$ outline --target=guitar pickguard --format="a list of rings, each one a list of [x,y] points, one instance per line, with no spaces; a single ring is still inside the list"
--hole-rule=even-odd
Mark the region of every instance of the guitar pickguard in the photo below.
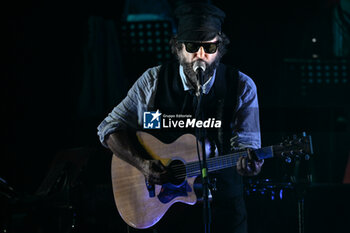
[[[175,185],[171,183],[169,183],[163,184],[161,189],[158,195],[157,196],[160,202],[161,202],[164,204],[168,203],[169,202],[175,198],[179,196],[188,196],[188,192],[192,192],[192,188],[190,186],[187,182],[188,181],[184,181],[181,185]]]

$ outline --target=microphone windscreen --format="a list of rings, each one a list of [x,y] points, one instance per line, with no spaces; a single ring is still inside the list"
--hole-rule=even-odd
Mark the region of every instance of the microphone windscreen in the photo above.
[[[199,70],[197,69],[201,69],[203,73],[206,69],[206,65],[204,61],[198,60],[194,62],[193,66],[193,70],[197,73]]]

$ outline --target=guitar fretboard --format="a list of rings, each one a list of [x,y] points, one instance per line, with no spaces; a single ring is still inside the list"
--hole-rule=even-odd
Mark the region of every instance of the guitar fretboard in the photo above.
[[[240,151],[242,152],[238,152],[221,156],[209,158],[207,160],[208,172],[211,172],[231,167],[235,167],[240,156],[247,156],[247,151]],[[201,174],[201,170],[200,165],[197,160],[196,162],[192,162],[186,163],[186,173],[187,177],[192,177],[197,176]],[[270,147],[266,147],[254,150],[254,151],[256,155],[259,159],[263,159],[272,158],[273,156],[273,146],[268,146]]]

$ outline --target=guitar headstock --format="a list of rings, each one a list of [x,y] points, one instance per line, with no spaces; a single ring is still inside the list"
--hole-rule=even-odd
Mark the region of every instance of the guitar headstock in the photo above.
[[[293,159],[298,160],[300,159],[305,160],[309,160],[311,155],[313,154],[312,139],[310,135],[306,135],[305,131],[300,137],[299,137],[295,135],[290,139],[286,139],[278,145],[273,146],[274,154],[276,157],[280,157],[286,161],[288,163],[292,162]]]

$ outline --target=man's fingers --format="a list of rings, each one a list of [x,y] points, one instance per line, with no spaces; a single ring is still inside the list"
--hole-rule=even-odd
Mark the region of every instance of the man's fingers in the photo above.
[[[249,160],[252,160],[253,159],[252,154],[253,153],[251,148],[247,148],[247,152],[248,156],[247,156]]]
[[[260,161],[256,155],[254,150],[251,148],[247,148],[247,152],[249,160],[251,160]]]
[[[248,171],[250,169],[249,164],[250,163],[248,158],[247,157],[243,157],[242,160],[242,168],[244,171]]]
[[[168,172],[165,166],[158,160],[153,160],[151,161],[150,162],[150,166],[148,171],[145,175],[149,183],[154,184],[162,184],[168,182],[169,180]]]
[[[246,165],[247,161],[245,157],[240,157],[238,161],[237,162],[237,170],[240,175],[245,175],[247,171],[246,172],[247,163]]]
[[[158,166],[161,170],[165,170],[165,167],[160,160],[157,160],[157,164]]]
[[[239,158],[236,165],[237,166],[237,170],[240,171],[242,170],[242,157],[239,157]]]
[[[264,159],[261,159],[257,160],[258,165],[261,167],[264,163]]]
[[[259,160],[256,156],[253,149],[249,148],[247,148],[247,156],[244,157],[242,156],[238,159],[237,164],[237,170],[239,174],[249,176],[256,175],[260,172],[262,164],[264,163],[264,160],[263,159]]]
[[[151,162],[151,169],[149,169],[153,172],[161,172],[165,170],[165,166],[160,162],[162,161],[157,160],[156,162],[155,160]]]
[[[160,176],[158,176],[154,174],[150,176],[149,176],[148,180],[150,184],[161,184],[161,180]]]

